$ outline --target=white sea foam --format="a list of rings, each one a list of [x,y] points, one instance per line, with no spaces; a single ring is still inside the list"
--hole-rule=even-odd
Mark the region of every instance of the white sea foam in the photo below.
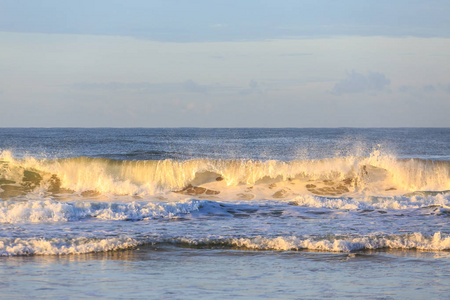
[[[59,238],[48,239],[44,238],[0,238],[0,256],[47,255],[56,255],[79,254],[120,250],[132,248],[149,243],[154,244],[164,243],[181,244],[196,247],[205,247],[236,248],[245,250],[272,251],[300,251],[305,250],[331,252],[351,252],[355,251],[385,249],[431,251],[450,251],[450,235],[438,232],[432,235],[417,233],[398,235],[381,235],[354,237],[337,236],[313,237],[264,237],[260,236],[251,238],[229,238],[225,239],[215,238],[204,238],[196,240],[181,238],[169,240],[160,239],[153,241],[146,239],[136,239],[127,237],[107,238],[102,239],[81,237],[71,239],[67,238],[63,239]]]
[[[329,236],[321,238],[317,237],[313,238],[285,237],[264,237],[244,238],[218,239],[203,239],[198,241],[185,239],[180,239],[180,243],[186,243],[195,246],[201,245],[234,247],[252,250],[265,250],[288,251],[308,250],[334,252],[348,252],[361,250],[382,249],[395,249],[412,250],[435,251],[443,251],[450,250],[450,236],[438,232],[433,235],[429,236],[418,233],[399,235],[368,236],[358,237],[331,237]]]
[[[69,239],[56,239],[32,238],[26,239],[0,238],[0,256],[12,256],[35,255],[55,255],[78,254],[97,252],[102,252],[126,249],[135,247],[140,245],[143,242],[130,238],[119,238],[121,237],[103,239],[85,238],[79,237],[81,238]]]
[[[414,209],[435,206],[445,209],[450,209],[450,194],[439,194],[427,196],[408,196],[380,197],[348,198],[333,198],[310,195],[306,194],[306,195],[297,196],[291,200],[291,203],[299,206],[319,208],[340,209],[393,209],[397,210],[404,209]]]
[[[136,220],[156,218],[176,218],[182,215],[198,210],[205,201],[193,200],[187,200],[180,202],[168,203],[141,202],[119,203],[91,202],[84,201],[78,202],[60,202],[49,200],[44,201],[8,201],[0,202],[0,223],[23,223],[25,222],[38,223],[68,221],[78,220],[91,217],[100,219],[111,220]]]

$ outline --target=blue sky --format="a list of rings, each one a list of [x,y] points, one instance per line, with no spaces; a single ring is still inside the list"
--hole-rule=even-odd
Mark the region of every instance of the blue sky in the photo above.
[[[3,111],[0,126],[153,127],[354,127],[450,126],[450,17],[450,1],[177,1],[173,0],[157,1],[0,1],[0,105]]]

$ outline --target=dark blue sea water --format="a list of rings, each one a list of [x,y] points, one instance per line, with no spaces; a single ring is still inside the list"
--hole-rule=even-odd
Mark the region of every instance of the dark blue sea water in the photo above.
[[[137,298],[199,299],[222,298],[319,299],[323,298],[410,299],[446,299],[450,288],[450,128],[312,129],[209,129],[187,128],[174,129],[54,128],[0,128],[0,294],[3,299],[24,298]]]
[[[383,128],[369,129],[347,128],[310,128],[262,129],[254,128],[232,129],[170,128],[153,129],[139,128],[95,128],[90,129],[78,128],[1,128],[1,149],[12,149],[16,156],[30,155],[39,157],[46,156],[68,157],[81,156],[142,160],[179,159],[206,158],[217,159],[221,158],[228,159],[242,158],[247,159],[268,159],[291,160],[301,158],[317,158],[352,155],[361,150],[367,154],[375,147],[381,145],[388,151],[393,153],[399,158],[426,158],[438,160],[450,160],[449,148],[450,138],[450,128]]]

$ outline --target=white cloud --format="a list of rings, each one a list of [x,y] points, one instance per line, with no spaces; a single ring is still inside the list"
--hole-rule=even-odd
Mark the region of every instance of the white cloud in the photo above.
[[[341,80],[336,83],[332,91],[333,94],[338,95],[353,93],[359,93],[375,91],[381,91],[385,89],[390,83],[390,81],[384,74],[376,72],[370,72],[366,75],[358,73],[353,70],[351,73],[348,73],[346,78]]]

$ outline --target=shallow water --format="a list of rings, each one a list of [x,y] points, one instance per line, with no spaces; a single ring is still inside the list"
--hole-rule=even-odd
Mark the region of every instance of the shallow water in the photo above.
[[[362,298],[370,299],[445,299],[448,294],[450,258],[448,253],[426,253],[406,251],[347,253],[297,252],[270,252],[211,249],[186,249],[182,248],[145,246],[138,249],[115,252],[62,256],[0,257],[3,266],[0,271],[2,296],[6,298],[25,298],[31,296],[38,298],[147,298],[192,299],[228,298],[251,299],[257,298],[274,299]]]

